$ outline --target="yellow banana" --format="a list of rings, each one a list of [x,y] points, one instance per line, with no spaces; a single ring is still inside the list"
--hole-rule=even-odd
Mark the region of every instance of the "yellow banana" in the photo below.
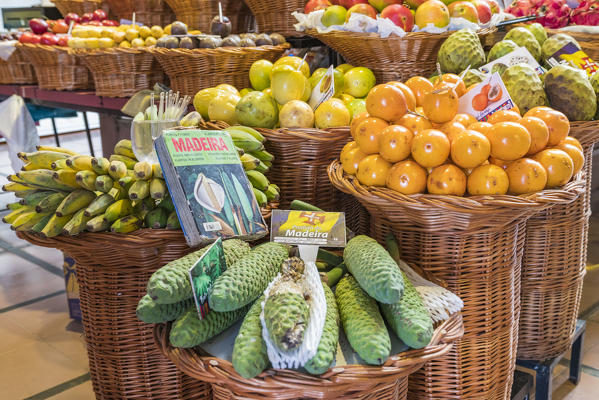
[[[36,212],[41,213],[55,212],[57,208],[63,201],[68,195],[64,192],[56,192],[41,200],[40,202],[35,205]]]
[[[115,154],[120,155],[131,158],[136,160],[136,156],[132,150],[132,145],[131,141],[127,139],[123,139],[118,142],[115,146],[114,151]]]
[[[249,180],[253,187],[261,191],[265,191],[268,187],[270,183],[269,182],[267,178],[262,173],[255,170],[249,170],[251,171],[246,171],[246,174]]]
[[[129,215],[119,219],[114,222],[111,226],[111,231],[117,233],[129,233],[135,231],[141,227],[142,221],[138,217],[133,215]]]
[[[104,220],[104,215],[101,214],[89,220],[86,225],[86,229],[91,232],[98,232],[107,230],[110,226],[111,224],[105,218]]]
[[[107,158],[101,157],[94,157],[91,161],[93,171],[97,174],[100,175],[104,175],[108,174],[109,170],[110,162]]]
[[[53,237],[61,234],[64,226],[71,218],[71,215],[57,216],[59,215],[54,214],[50,219],[44,228],[39,233],[45,237]]]
[[[17,173],[17,176],[25,182],[25,184],[29,184],[37,187],[44,188],[69,191],[73,190],[73,188],[67,185],[62,184],[57,182],[53,179],[54,171],[47,169],[39,169],[31,171],[21,171]]]
[[[121,178],[127,176],[127,169],[128,171],[126,164],[121,161],[116,160],[110,162],[109,171],[110,176],[116,181]]]
[[[77,183],[76,178],[77,171],[70,169],[62,169],[54,171],[53,178],[57,183],[72,187],[72,188],[77,189],[81,186]]]
[[[166,193],[167,193],[167,189],[166,184],[164,180],[159,178],[153,178],[150,182],[149,189],[151,198],[156,200],[164,198]]]
[[[129,157],[117,154],[112,154],[114,155],[111,155],[109,160],[112,162],[115,161],[120,161],[124,163],[127,167],[128,169],[132,169],[138,161],[136,159]]]
[[[82,187],[90,191],[96,191],[95,182],[97,178],[97,174],[90,170],[83,170],[77,172],[75,176],[76,176],[76,182]]]
[[[234,130],[241,131],[248,133],[263,144],[266,140],[262,134],[253,128],[244,126],[231,126],[224,129],[228,131]]]
[[[27,153],[21,152],[17,154],[19,158],[25,161],[44,169],[50,169],[53,162],[70,157],[69,154],[50,151],[36,151],[38,152]]]
[[[138,180],[133,183],[129,189],[128,193],[131,200],[140,200],[148,197],[150,192],[149,187],[149,182],[144,180]]]
[[[68,165],[67,164],[67,159],[61,159],[56,161],[51,164],[51,169],[56,170],[63,169],[67,169],[76,170]]]
[[[2,187],[2,190],[7,192],[28,191],[35,192],[37,189],[34,187],[26,186],[25,184],[14,182],[9,182]]]
[[[51,213],[44,213],[30,212],[20,215],[14,222],[11,227],[12,228],[17,231],[28,231],[32,229],[36,224],[46,216]]]
[[[111,223],[118,219],[131,214],[133,211],[132,202],[128,199],[121,199],[110,205],[106,210],[104,214],[104,219]]]
[[[136,179],[144,180],[148,180],[152,178],[153,169],[151,164],[147,162],[140,162],[136,163],[133,169]]]
[[[25,163],[21,168],[22,171],[29,171],[34,170],[39,168],[38,166],[30,162],[29,163]]]
[[[5,223],[12,224],[21,214],[29,212],[34,211],[34,208],[30,206],[24,206],[20,208],[12,211],[3,217],[2,220]]]
[[[92,157],[85,155],[80,155],[76,156],[72,156],[66,160],[68,166],[79,171],[92,170],[92,162],[91,164]]]
[[[157,164],[152,164],[152,167],[153,177],[163,179],[163,175],[162,170],[160,164],[156,163]]]
[[[81,209],[81,208],[85,208],[96,198],[96,194],[87,190],[79,189],[70,193],[60,204],[56,210],[56,215],[59,217],[72,214]]]
[[[114,182],[112,178],[108,175],[101,175],[96,178],[95,183],[95,188],[96,190],[104,193],[108,193],[113,187],[114,186]]]
[[[91,218],[84,214],[85,209],[81,209],[72,216],[72,217],[64,226],[62,230],[63,234],[67,234],[72,236],[76,235],[80,233],[86,229],[87,223]]]
[[[68,155],[75,156],[80,154],[76,152],[65,148],[52,146],[39,145],[36,147],[38,151],[52,151],[56,152],[70,154]]]
[[[260,160],[248,153],[241,155],[240,159],[242,163],[244,170],[252,170],[257,168],[260,163]]]

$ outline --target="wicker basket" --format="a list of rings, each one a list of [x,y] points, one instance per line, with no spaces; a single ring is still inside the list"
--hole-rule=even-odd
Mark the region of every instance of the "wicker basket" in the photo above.
[[[447,32],[439,34],[433,34],[421,32],[408,33],[402,38],[391,36],[387,38],[381,38],[377,33],[360,33],[341,31],[334,31],[320,34],[315,30],[309,30],[305,33],[318,39],[339,53],[349,64],[367,67],[373,71],[378,82],[386,82],[396,80],[404,81],[413,76],[428,76],[436,71],[437,56],[440,46],[452,32]],[[495,32],[496,28],[483,29],[478,32],[482,42],[486,36]]]
[[[158,25],[163,27],[174,21],[175,17],[174,13],[164,0],[147,0],[143,1],[135,0],[105,0],[109,6],[111,14],[115,15],[117,19],[126,19],[131,20],[134,11],[136,15],[136,21],[144,24],[148,26]]]
[[[210,23],[215,16],[219,15],[218,3],[222,2],[223,15],[230,19],[234,33],[241,33],[248,32],[249,28],[253,25],[253,19],[248,9],[243,1],[239,0],[165,0],[175,13],[178,20],[184,22],[191,29],[198,29],[204,32],[210,32]]]
[[[19,44],[18,47],[22,49],[25,55],[32,65],[35,71],[39,87],[42,89],[53,90],[65,90],[88,89],[93,88],[93,80],[90,72],[74,53],[72,49],[58,46],[50,46],[38,44]]]
[[[276,399],[367,399],[372,400],[405,399],[407,394],[407,376],[429,360],[441,357],[449,352],[453,342],[459,339],[463,333],[462,323],[460,314],[455,314],[437,328],[429,345],[421,350],[410,350],[393,356],[382,366],[350,365],[335,367],[320,376],[310,376],[293,370],[267,370],[252,379],[244,379],[234,369],[231,362],[217,358],[201,356],[192,349],[175,348],[171,347],[168,338],[169,326],[165,324],[157,325],[155,329],[155,339],[160,350],[184,372],[191,377],[212,383],[213,387],[214,399],[224,400],[243,399],[249,400]]]
[[[599,61],[599,34],[587,33],[555,29],[546,29],[549,36],[560,33],[564,33],[569,35],[573,37],[580,45],[582,49],[589,57],[595,61]]]
[[[80,16],[86,13],[91,13],[97,9],[101,8],[103,0],[53,0],[53,2],[56,7],[63,16],[65,16],[69,13],[75,13]]]
[[[29,84],[36,83],[37,79],[33,68],[31,64],[20,47],[17,46],[15,50],[7,60],[0,59],[0,84]]]
[[[91,50],[82,49],[74,51],[75,53],[91,72],[94,80],[96,95],[111,97],[129,97],[141,90],[152,88],[156,82],[164,82],[164,73],[153,55],[144,49],[118,48]]]
[[[255,61],[263,59],[273,61],[280,57],[289,46],[289,43],[276,46],[244,47],[224,47],[213,49],[180,49],[152,48],[148,49],[158,60],[169,77],[172,89],[193,97],[199,90],[220,84],[227,83],[239,88],[250,87],[248,71]]]
[[[261,0],[243,0],[248,6],[255,18],[260,32],[275,33],[279,33],[286,37],[293,36],[303,36],[303,33],[296,31],[293,25],[298,21],[290,14],[295,11],[303,12],[306,2],[305,0],[281,0],[277,1]]]
[[[343,174],[340,162],[334,161],[329,168],[329,176],[334,186],[357,197],[374,218],[373,236],[382,241],[389,230],[396,235],[404,261],[416,264],[425,272],[445,282],[448,288],[464,300],[463,314],[465,335],[446,356],[429,363],[410,378],[410,393],[413,398],[436,399],[458,397],[464,399],[508,399],[515,365],[520,301],[520,262],[524,240],[524,222],[532,215],[556,203],[570,203],[577,197],[573,190],[549,190],[525,196],[485,196],[464,198],[451,196],[425,195],[405,196],[386,188],[364,187],[355,178]],[[582,185],[582,181],[575,181],[567,187],[575,189]]]

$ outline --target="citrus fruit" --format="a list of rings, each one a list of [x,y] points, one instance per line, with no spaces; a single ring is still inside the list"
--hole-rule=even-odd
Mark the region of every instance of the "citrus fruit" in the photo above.
[[[488,136],[488,134],[493,125],[487,122],[476,122],[468,126],[468,129],[476,131],[481,133],[486,136]]]
[[[442,75],[435,85],[436,86],[442,83],[449,84],[450,87],[453,87],[459,97],[466,93],[466,87],[464,81],[458,75],[451,73],[447,73]]]
[[[525,116],[533,116],[539,118],[545,122],[549,130],[549,135],[548,146],[556,146],[567,137],[570,130],[570,124],[568,118],[562,113],[547,107],[535,107],[525,114]]]
[[[395,163],[406,159],[411,153],[411,147],[414,134],[407,128],[401,125],[390,125],[382,131],[379,139],[378,148],[378,153],[386,160],[392,163]]]
[[[572,159],[565,151],[558,149],[546,149],[536,154],[533,159],[539,162],[545,169],[547,173],[547,180],[546,187],[549,188],[557,187],[565,185],[572,177],[574,169],[574,165]]]
[[[386,186],[391,189],[403,194],[407,195],[419,193],[423,193],[426,189],[427,175],[425,170],[413,160],[406,160],[397,163],[392,166],[387,175]]]
[[[524,156],[529,150],[531,143],[531,136],[527,129],[520,124],[513,122],[500,122],[493,125],[487,136],[491,144],[491,154],[493,157],[508,161],[515,160]]]
[[[481,133],[471,130],[466,130],[455,137],[451,144],[451,158],[455,164],[463,168],[473,168],[478,166],[488,159],[490,152],[490,143],[486,136]]]
[[[440,130],[444,133],[445,133],[451,144],[457,135],[458,135],[463,132],[467,130],[466,129],[464,125],[458,122],[456,122],[452,120],[452,121],[446,123],[440,126],[439,129]]]
[[[353,116],[350,126],[350,132],[351,136],[355,139],[355,135],[356,129],[359,123],[363,121],[365,119],[369,117],[369,115],[367,112],[363,112]]]
[[[416,106],[416,99],[414,94],[410,88],[406,85],[403,83],[396,81],[388,82],[388,84],[395,86],[401,90],[404,95],[406,102],[408,110],[413,111],[415,110]]]
[[[433,84],[427,79],[418,75],[407,80],[405,83],[412,91],[416,99],[416,103],[419,108],[423,105],[424,95],[432,91],[433,91]]]
[[[420,165],[424,167],[435,167],[444,163],[447,159],[450,153],[450,142],[446,135],[441,131],[433,129],[429,129],[419,133],[413,138],[411,152],[413,159]]]
[[[353,149],[358,148],[358,146],[356,142],[354,141],[350,141],[352,142],[348,142],[342,149],[340,154],[340,158],[342,158],[345,153]]]
[[[573,175],[575,175],[581,170],[584,165],[584,155],[581,149],[572,144],[563,142],[555,148],[565,151],[569,155],[573,162]]]
[[[488,160],[490,164],[492,164],[500,167],[505,170],[507,167],[509,165],[513,162],[499,159],[491,156]]]
[[[367,154],[371,154],[378,153],[379,149],[379,141],[384,129],[388,127],[388,123],[380,118],[372,117],[368,117],[358,124],[355,133],[355,139],[361,151]]]
[[[452,164],[445,164],[435,167],[427,178],[427,189],[429,193],[433,194],[450,195],[463,196],[466,190],[467,178],[464,172],[458,167]]]
[[[376,84],[376,79],[372,71],[365,67],[354,67],[344,73],[344,85],[343,92],[351,95],[357,98],[364,98]]]
[[[417,134],[427,129],[431,129],[432,127],[431,123],[425,118],[419,115],[411,113],[407,113],[398,120],[392,122],[396,125],[401,125],[407,128],[415,134]]]
[[[467,190],[470,195],[502,195],[507,193],[509,186],[509,181],[508,176],[504,169],[496,165],[490,164],[481,165],[473,169],[469,175],[467,181]]]
[[[451,121],[456,116],[458,108],[458,97],[454,89],[445,88],[443,89],[435,90],[426,94],[423,101],[423,110],[427,118],[433,122],[441,124]]]
[[[511,163],[507,166],[506,170],[509,180],[509,192],[513,194],[523,194],[543,190],[547,182],[547,173],[542,165],[538,162],[529,158],[522,158]]]
[[[519,114],[514,111],[510,110],[499,110],[490,116],[487,121],[491,124],[495,124],[501,122],[519,122],[522,118]]]
[[[529,132],[531,136],[531,145],[527,155],[532,155],[537,153],[545,148],[547,144],[549,137],[549,131],[547,126],[544,121],[536,117],[526,116],[521,119],[519,123],[525,127]]]
[[[461,123],[464,127],[468,128],[470,125],[478,122],[475,117],[469,114],[464,113],[460,113],[456,115],[452,121]]]
[[[335,98],[331,98],[320,105],[314,113],[316,128],[323,129],[340,126],[348,126],[350,122],[350,115],[348,110],[344,103],[340,100]]]
[[[569,144],[573,145],[578,148],[582,151],[584,151],[583,147],[582,146],[579,141],[575,138],[570,136],[568,136],[559,144]]]
[[[366,157],[366,154],[362,153],[358,147],[349,150],[342,154],[340,158],[344,172],[353,175],[357,173],[359,163],[362,159]]]
[[[402,117],[407,112],[407,103],[402,91],[395,86],[388,84],[382,84],[374,87],[368,94],[366,98],[366,109],[369,114],[375,117],[381,118],[387,121],[395,121]]]
[[[377,154],[371,154],[363,158],[358,165],[357,177],[359,182],[364,185],[373,186],[385,186],[388,172],[392,165]]]

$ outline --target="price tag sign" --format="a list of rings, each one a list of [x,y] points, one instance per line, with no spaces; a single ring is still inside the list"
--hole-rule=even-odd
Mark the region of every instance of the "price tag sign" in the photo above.
[[[496,72],[486,78],[480,83],[461,97],[459,99],[458,112],[472,115],[479,121],[487,121],[492,114],[500,110],[514,108],[515,104],[511,98],[499,74]]]
[[[271,241],[281,243],[292,245],[308,245],[330,247],[344,247],[346,243],[346,237],[345,216],[343,212],[302,211],[290,210],[273,210],[271,221]]]
[[[332,98],[335,92],[334,71],[333,66],[330,66],[323,76],[318,82],[312,91],[311,96],[308,103],[314,111],[324,102]]]
[[[222,238],[219,237],[193,266],[189,269],[188,273],[197,310],[199,319],[205,318],[209,311],[208,298],[208,294],[215,281],[227,268],[226,261],[222,244]]]

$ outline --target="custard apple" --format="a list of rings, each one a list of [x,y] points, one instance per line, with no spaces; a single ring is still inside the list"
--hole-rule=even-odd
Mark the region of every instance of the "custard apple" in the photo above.
[[[550,57],[556,52],[569,42],[575,43],[576,47],[580,49],[579,43],[571,36],[566,34],[560,33],[550,37],[543,43],[542,48],[542,56],[543,60],[547,60]]]
[[[504,40],[511,40],[517,44],[518,46],[525,47],[537,61],[541,61],[541,47],[532,32],[527,29],[523,27],[517,27],[512,29],[508,32],[504,38]]]
[[[550,105],[552,107],[562,112],[572,121],[583,121],[592,120],[596,114],[597,106],[597,96],[586,74],[583,70],[560,64],[552,68],[546,73],[544,82]]]
[[[476,69],[486,63],[484,51],[478,36],[472,29],[461,29],[448,37],[442,45],[438,53],[438,61],[443,72],[447,72],[459,74],[469,66]]]
[[[514,51],[519,47],[514,41],[510,40],[503,40],[496,43],[491,49],[487,57],[487,62],[493,61]]]
[[[595,72],[590,79],[591,86],[592,86],[595,92],[597,99],[597,109],[595,117],[595,119],[599,119],[599,72]]]
[[[531,31],[541,46],[542,46],[544,42],[547,38],[547,33],[544,27],[539,23],[534,23],[526,26],[529,31]]]
[[[501,63],[498,63],[494,64],[491,70],[491,74],[495,73],[496,72],[500,75],[501,75],[506,71],[508,67],[506,64]]]
[[[501,77],[512,99],[523,114],[537,106],[547,106],[547,98],[541,80],[533,67],[526,64],[517,64],[506,69],[503,73]]]
[[[477,84],[481,82],[485,79],[486,75],[482,72],[479,70],[475,69],[471,69],[464,75],[463,80],[467,88],[474,84]]]

